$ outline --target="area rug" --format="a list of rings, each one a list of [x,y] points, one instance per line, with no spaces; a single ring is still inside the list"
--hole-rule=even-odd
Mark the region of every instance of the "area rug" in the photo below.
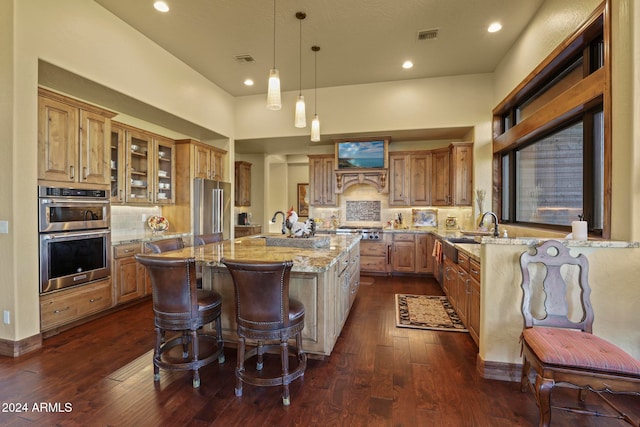
[[[464,325],[451,305],[446,296],[434,296],[403,294],[395,294],[396,308],[396,326],[398,327],[445,331],[468,332]]]

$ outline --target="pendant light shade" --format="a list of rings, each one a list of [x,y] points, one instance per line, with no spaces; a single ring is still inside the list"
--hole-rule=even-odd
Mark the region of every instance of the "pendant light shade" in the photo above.
[[[280,80],[278,71],[275,64],[275,55],[276,33],[276,0],[274,0],[273,6],[274,8],[273,15],[274,19],[273,36],[273,66],[269,73],[267,96],[267,108],[271,110],[281,110]]]
[[[320,140],[320,123],[319,118],[317,114],[314,114],[314,117],[311,124],[311,141],[314,142],[319,142]]]
[[[272,68],[269,73],[268,87],[267,98],[267,108],[271,110],[280,110],[282,105],[281,104],[280,80],[279,76],[279,72],[276,68]]]
[[[314,117],[311,124],[311,142],[320,142],[320,123],[319,118],[317,112],[317,53],[320,49],[320,47],[315,45],[311,48],[314,53]]]
[[[295,109],[294,126],[297,128],[306,128],[306,114],[304,97],[301,93],[301,85],[302,63],[302,22],[306,17],[306,13],[302,12],[297,12],[295,16],[299,20],[300,24],[300,35],[299,39],[300,43],[300,56],[299,60],[300,60],[299,88],[300,88],[298,97],[296,103]]]

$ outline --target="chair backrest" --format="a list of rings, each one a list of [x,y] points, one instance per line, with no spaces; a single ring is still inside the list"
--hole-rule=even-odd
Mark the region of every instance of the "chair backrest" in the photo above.
[[[575,257],[570,254],[569,249],[560,242],[553,240],[548,240],[533,250],[534,253],[524,252],[520,258],[523,279],[522,284],[523,294],[522,311],[525,321],[525,327],[540,326],[559,327],[577,329],[591,333],[594,315],[592,306],[590,302],[590,287],[588,281],[588,260],[582,253]],[[577,298],[580,302],[581,312],[574,302]],[[577,321],[571,320],[581,315],[581,319]],[[537,312],[536,307],[540,309],[544,308],[544,312]]]
[[[219,232],[218,233],[214,233],[208,234],[198,235],[194,237],[194,246],[198,246],[207,244],[211,243],[215,243],[223,241],[223,233]]]
[[[198,317],[198,309],[195,262],[195,258],[169,258],[148,254],[136,254],[135,259],[146,268],[151,281],[154,314],[159,318],[169,323],[176,322],[176,326],[180,326],[179,322],[187,321]]]
[[[175,238],[171,238],[160,240],[152,241],[145,243],[146,247],[154,253],[162,253],[170,250],[183,249],[184,245],[183,239],[180,236]]]
[[[246,261],[240,262],[222,259],[221,262],[225,264],[233,279],[236,301],[236,323],[240,326],[258,330],[268,330],[285,328],[289,326],[289,282],[290,272],[293,265],[293,261],[273,262],[258,262]]]

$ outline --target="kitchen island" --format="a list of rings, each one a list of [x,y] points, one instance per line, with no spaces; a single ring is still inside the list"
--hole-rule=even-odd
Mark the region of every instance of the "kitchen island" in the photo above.
[[[355,299],[359,286],[359,250],[360,236],[346,235],[331,235],[329,246],[311,249],[283,246],[267,246],[266,236],[271,236],[263,234],[211,244],[167,252],[160,255],[168,257],[192,257],[203,266],[203,286],[212,288],[222,295],[222,322],[223,336],[226,342],[236,342],[235,299],[232,279],[225,266],[219,261],[223,258],[244,261],[261,261],[265,262],[293,260],[293,266],[290,277],[290,296],[302,302],[305,307],[305,326],[303,332],[303,346],[306,352],[322,356],[330,355]]]

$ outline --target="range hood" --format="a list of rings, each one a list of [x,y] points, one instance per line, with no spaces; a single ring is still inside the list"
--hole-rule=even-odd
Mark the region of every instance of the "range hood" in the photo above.
[[[386,169],[372,169],[352,170],[348,171],[340,170],[335,170],[336,182],[336,188],[335,192],[339,194],[343,193],[346,189],[356,184],[371,185],[377,188],[378,192],[387,194],[389,192],[388,185],[388,170]]]

